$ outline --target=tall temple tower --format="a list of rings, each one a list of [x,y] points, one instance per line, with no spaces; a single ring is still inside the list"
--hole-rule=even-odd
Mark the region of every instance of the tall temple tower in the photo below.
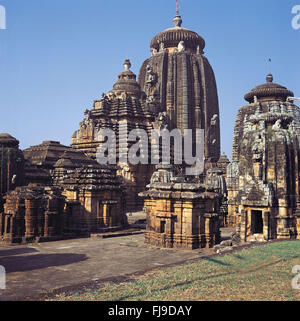
[[[150,110],[156,114],[163,112],[167,112],[170,128],[179,128],[183,134],[184,129],[204,129],[205,135],[205,149],[204,154],[206,161],[206,168],[213,167],[220,158],[220,123],[218,97],[215,76],[212,68],[208,60],[204,55],[205,42],[203,38],[196,33],[192,31],[182,27],[182,19],[177,8],[177,13],[173,21],[174,27],[166,30],[160,33],[153,38],[150,45],[152,56],[144,62],[140,70],[139,77],[139,82],[141,89],[147,94],[147,103]]]
[[[127,208],[134,209],[141,208],[143,203],[137,194],[145,189],[155,168],[149,163],[152,144],[159,148],[159,143],[154,143],[151,135],[152,130],[161,131],[167,128],[171,130],[177,128],[184,134],[184,129],[191,129],[195,133],[197,129],[204,129],[204,147],[205,169],[216,167],[220,157],[220,124],[217,88],[214,73],[204,54],[205,41],[196,33],[182,27],[182,20],[177,9],[173,27],[157,35],[151,42],[152,57],[146,60],[141,67],[138,82],[135,75],[130,69],[132,64],[127,58],[124,64],[125,70],[118,75],[118,79],[110,92],[103,94],[101,99],[95,101],[92,109],[85,111],[85,118],[80,124],[80,128],[74,134],[72,138],[72,147],[95,159],[97,150],[104,142],[99,140],[98,134],[99,130],[106,128],[113,130],[116,137],[117,164],[120,168],[119,173],[126,185],[127,199]],[[139,130],[148,133],[148,142],[141,153],[147,154],[144,158],[149,160],[147,164],[129,164],[122,162],[119,156],[121,151],[126,153],[136,141],[126,141],[131,130]],[[183,168],[179,166],[176,171],[181,172]]]

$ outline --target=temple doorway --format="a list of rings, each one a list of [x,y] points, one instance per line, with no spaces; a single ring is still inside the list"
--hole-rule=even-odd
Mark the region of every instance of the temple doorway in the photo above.
[[[252,234],[263,234],[263,215],[262,211],[254,210],[255,211],[251,211]]]
[[[165,233],[166,231],[166,221],[161,221],[160,228],[160,233]]]

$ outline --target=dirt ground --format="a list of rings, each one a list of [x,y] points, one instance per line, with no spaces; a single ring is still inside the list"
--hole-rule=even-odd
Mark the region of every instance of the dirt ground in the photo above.
[[[6,290],[0,290],[0,300],[4,301],[27,300],[32,300],[60,290],[79,287],[86,283],[97,283],[106,280],[120,280],[128,278],[130,274],[141,273],[160,267],[191,261],[212,254],[212,250],[198,250],[190,251],[170,249],[160,249],[144,245],[144,234],[133,235],[103,239],[99,238],[90,238],[61,241],[37,244],[21,245],[16,246],[0,245],[0,264],[6,268]],[[229,231],[223,230],[223,236]]]

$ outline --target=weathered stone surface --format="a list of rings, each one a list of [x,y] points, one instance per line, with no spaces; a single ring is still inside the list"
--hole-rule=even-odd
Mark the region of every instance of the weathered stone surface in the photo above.
[[[176,128],[180,129],[183,134],[184,129],[204,129],[205,133],[205,155],[206,163],[205,167],[209,168],[219,160],[220,156],[220,127],[219,110],[217,88],[213,70],[203,52],[205,45],[205,41],[197,33],[181,27],[182,21],[181,17],[177,15],[174,20],[175,27],[168,29],[154,37],[150,44],[152,56],[144,62],[140,70],[139,77],[139,83],[142,89],[146,94],[150,110],[156,113],[166,112],[170,129]]]
[[[32,241],[37,239],[50,240],[66,237],[87,236],[93,232],[97,233],[110,229],[123,228],[127,223],[125,213],[125,204],[122,183],[116,174],[117,166],[101,166],[94,160],[88,157],[81,152],[69,147],[62,145],[58,142],[45,142],[40,145],[31,147],[24,152],[26,156],[25,167],[23,154],[18,148],[18,141],[5,134],[5,147],[9,149],[2,148],[4,165],[8,154],[7,165],[2,167],[3,178],[5,169],[10,189],[14,189],[17,184],[28,185],[15,190],[2,198],[0,213],[0,233],[3,241],[8,243]],[[43,206],[50,192],[64,203],[59,211],[59,215],[53,216],[47,212]],[[54,221],[55,228],[47,224],[47,219],[59,221]],[[22,181],[17,181],[17,177],[23,177]],[[13,180],[10,184],[8,177]],[[29,214],[26,217],[26,210]]]
[[[213,246],[220,241],[219,220],[219,194],[207,190],[205,186],[200,184],[181,184],[171,183],[174,179],[171,169],[168,169],[158,166],[158,170],[153,175],[152,182],[147,187],[147,191],[138,194],[145,199],[145,205],[147,216],[147,224],[145,238],[146,243],[161,247],[194,249],[204,247],[208,248]],[[167,191],[159,189],[162,183]]]
[[[227,191],[226,180],[221,169],[217,167],[218,168],[209,169],[207,170],[207,174],[204,181],[205,185],[208,186],[214,190],[214,192],[218,193],[220,195],[219,199],[220,203],[220,211],[219,216],[220,222],[220,226],[223,227],[227,225],[228,204],[227,197]]]
[[[267,75],[267,83],[253,89],[245,98],[250,104],[240,108],[236,119],[233,143],[233,161],[228,167],[227,178],[229,207],[228,224],[237,227],[237,231],[242,241],[246,241],[255,234],[260,234],[254,240],[262,238],[266,240],[277,238],[296,238],[300,231],[297,226],[295,214],[299,206],[300,187],[299,180],[299,163],[300,149],[299,145],[300,129],[300,109],[286,99],[294,94],[282,86],[272,83],[273,75]]]
[[[3,201],[1,202],[2,197],[8,192],[12,190],[18,186],[24,185],[25,181],[24,162],[24,157],[22,152],[19,148],[19,141],[10,135],[3,132],[0,136],[0,212]]]
[[[47,188],[54,189],[58,188],[65,198],[62,216],[61,231],[55,231],[55,237],[81,235],[85,233],[97,233],[105,229],[115,229],[126,225],[125,208],[136,211],[143,208],[143,199],[137,196],[150,181],[148,199],[155,199],[165,217],[184,217],[184,223],[178,223],[178,228],[184,228],[181,232],[171,233],[175,241],[166,241],[180,247],[212,246],[218,239],[218,209],[216,192],[225,195],[222,184],[221,190],[200,185],[207,170],[220,166],[223,177],[226,160],[220,158],[220,125],[218,99],[215,77],[212,69],[204,54],[205,41],[196,33],[181,27],[182,20],[178,13],[174,20],[175,27],[160,33],[151,42],[152,57],[141,66],[138,83],[134,73],[130,70],[131,66],[129,59],[125,60],[124,67],[111,91],[102,95],[101,99],[94,101],[93,108],[84,112],[85,118],[72,138],[72,147],[66,146],[54,141],[46,141],[39,145],[30,147],[22,152],[18,149],[18,141],[7,134],[0,134],[0,147],[2,146],[0,206],[0,227],[3,235],[12,242],[21,239],[43,237],[45,226],[42,219],[37,224],[34,217],[45,217],[44,209],[39,207],[36,202],[26,198],[31,193],[42,200],[47,196]],[[162,134],[165,129],[171,130],[175,128],[180,129],[183,135],[185,129],[191,129],[194,135],[197,129],[204,129],[204,153],[205,159],[204,174],[200,177],[184,177],[183,170],[187,164],[171,166],[177,176],[168,175],[167,167],[161,166],[164,177],[152,175],[155,169],[153,163],[158,164],[162,158],[162,143],[151,137],[153,129]],[[106,138],[98,134],[101,129],[108,129],[115,134],[113,140],[116,144],[116,166],[99,165],[96,161],[98,149],[106,146]],[[14,221],[14,231],[10,233],[9,217],[13,199],[21,204],[24,199],[25,208],[31,213],[24,224],[21,218]],[[140,163],[134,165],[127,159],[129,149],[138,143],[138,138],[128,138],[133,129],[137,135],[147,134],[147,139],[140,144]],[[5,194],[18,186],[29,185],[15,194],[7,194],[6,211],[3,207]],[[172,143],[170,147],[171,164],[173,165],[176,151]],[[160,152],[159,156],[150,154],[155,148]],[[21,217],[19,210],[15,209],[15,217]],[[34,229],[38,226],[38,232]]]
[[[64,155],[72,160],[72,164],[78,167],[91,164],[92,160],[84,155],[84,154],[68,146],[63,145],[59,142],[51,141],[44,141],[42,144],[30,147],[30,148],[23,150],[24,155],[25,159],[30,161],[34,165],[41,169],[44,169],[49,171],[54,169],[55,163]]]
[[[124,156],[128,159],[128,150],[135,142],[129,140],[129,133],[133,130],[144,130],[151,138],[152,123],[155,119],[154,115],[148,110],[144,94],[141,90],[139,85],[136,81],[136,75],[130,70],[131,64],[127,58],[124,64],[125,70],[118,75],[118,80],[111,91],[107,94],[103,94],[102,99],[94,102],[93,109],[85,112],[86,117],[80,124],[80,129],[74,133],[72,140],[72,145],[75,149],[83,152],[91,158],[96,159],[97,155],[97,149],[103,147],[104,141],[99,134],[99,129],[107,129],[112,130],[115,135],[116,143],[116,164],[120,167],[118,173],[123,179],[126,190],[126,205],[128,210],[135,210],[142,209],[143,205],[140,198],[138,198],[138,193],[143,191],[150,179],[154,169],[152,165],[140,164],[132,165],[127,162],[123,162]],[[150,164],[150,155],[148,155],[148,146],[144,146],[141,151],[141,156],[146,158],[146,163]],[[123,154],[123,159],[119,156]]]
[[[120,179],[116,174],[117,166],[104,166],[99,164],[95,161],[91,160],[89,165],[79,167],[72,163],[72,159],[68,157],[66,152],[54,165],[55,170],[51,171],[53,185],[62,188],[67,200],[66,207],[65,230],[71,232],[81,232],[86,231],[89,233],[97,233],[109,228],[124,227],[127,223],[125,212],[125,200],[123,188]]]
[[[63,218],[65,199],[61,194],[60,190],[52,187],[30,186],[18,187],[13,191],[9,192],[6,196],[6,202],[4,206],[4,211],[1,216],[0,225],[0,240],[6,243],[11,243],[32,242],[36,240],[56,240],[62,238],[63,232]]]

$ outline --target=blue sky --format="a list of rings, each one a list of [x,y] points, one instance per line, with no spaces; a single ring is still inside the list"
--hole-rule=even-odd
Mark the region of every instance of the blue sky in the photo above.
[[[133,71],[137,74],[143,61],[150,56],[149,43],[156,34],[172,25],[172,20],[175,13],[175,0],[75,0],[0,0],[0,5],[5,6],[7,14],[7,30],[0,30],[0,132],[8,132],[20,140],[21,148],[26,148],[46,140],[57,140],[68,146],[71,142],[71,137],[83,117],[83,111],[92,107],[93,100],[98,99],[102,93],[110,90],[115,82],[127,55],[131,59]],[[231,156],[233,128],[236,115],[239,107],[246,104],[243,98],[245,93],[263,82],[268,71],[268,58],[272,57],[272,70],[274,81],[287,87],[300,97],[300,66],[299,62],[300,44],[300,30],[294,30],[291,25],[293,5],[300,4],[300,0],[222,0],[180,0],[180,12],[183,18],[183,26],[199,33],[206,41],[205,54],[215,71],[218,86],[221,120],[221,130],[222,150]]]

